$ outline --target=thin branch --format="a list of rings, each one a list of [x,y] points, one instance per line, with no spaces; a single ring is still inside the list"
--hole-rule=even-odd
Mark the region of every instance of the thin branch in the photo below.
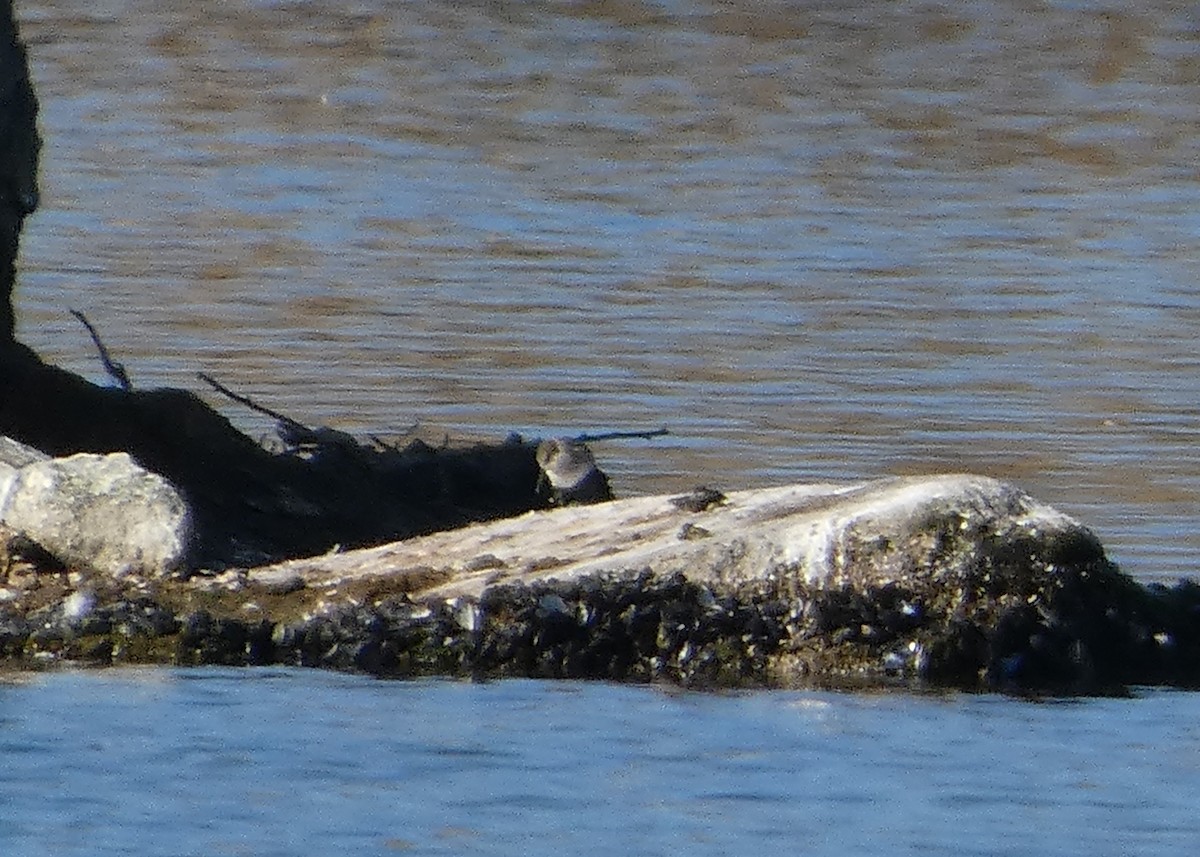
[[[112,360],[109,352],[94,327],[83,313],[73,309],[69,309],[70,313],[85,326],[97,349],[105,371],[126,392],[132,392],[132,385],[124,366],[120,363]]]
[[[668,435],[668,429],[664,427],[655,430],[641,431],[622,431],[594,434],[580,434],[573,439],[577,442],[586,443],[618,439],[648,439]]]
[[[269,416],[301,437],[314,435],[314,430],[291,418],[268,407],[259,404],[248,397],[237,393],[226,387],[204,372],[197,372],[197,377],[215,390],[236,402],[264,415]]]
[[[393,438],[391,441],[373,433],[368,435],[368,439],[381,451],[397,452],[401,451],[400,442],[394,438],[414,437],[420,427],[420,423],[416,422],[407,428],[394,433]]]

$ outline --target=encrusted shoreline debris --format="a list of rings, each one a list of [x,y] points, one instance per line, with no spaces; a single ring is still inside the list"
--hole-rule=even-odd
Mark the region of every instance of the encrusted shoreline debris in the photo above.
[[[281,664],[356,671],[391,679],[426,676],[579,678],[671,683],[694,688],[776,687],[941,688],[1019,693],[1113,694],[1141,684],[1200,686],[1200,585],[1143,586],[1119,572],[1087,529],[1002,483],[971,477],[937,477],[843,486],[802,486],[728,493],[719,505],[674,503],[666,496],[537,513],[362,551],[339,552],[259,569],[235,569],[189,579],[42,570],[0,550],[0,641],[0,664],[39,669],[56,664]],[[681,518],[711,532],[699,542],[675,538]],[[606,567],[588,533],[608,531],[614,550]],[[643,557],[642,567],[624,563],[624,555]]]
[[[1200,585],[1187,580],[1172,588],[1139,586],[1109,562],[1098,539],[1081,524],[1001,482],[964,475],[730,492],[702,488],[681,497],[646,497],[582,507],[567,504],[609,499],[608,482],[583,444],[606,439],[659,436],[666,429],[491,444],[364,444],[341,432],[308,427],[205,378],[210,386],[280,422],[281,449],[264,450],[189,391],[134,389],[86,317],[78,312],[117,388],[100,388],[43,360],[17,340],[13,303],[21,229],[39,203],[37,103],[10,0],[0,4],[0,122],[7,134],[0,148],[0,431],[38,449],[0,445],[0,531],[0,667],[34,669],[63,664],[295,664],[387,676],[549,677],[671,682],[690,687],[798,686],[955,688],[1023,693],[1120,693],[1133,684],[1200,686]],[[80,504],[41,527],[25,508],[60,492]],[[133,487],[121,530],[106,526],[116,483]],[[161,515],[148,512],[152,487]]]

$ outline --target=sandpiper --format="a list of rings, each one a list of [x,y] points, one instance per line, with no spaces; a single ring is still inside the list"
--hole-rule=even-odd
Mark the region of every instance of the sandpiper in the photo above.
[[[539,482],[539,489],[548,484],[550,498],[552,505],[587,504],[601,502],[612,499],[612,493],[607,477],[597,468],[592,452],[584,443],[566,438],[552,438],[541,442],[536,451],[536,460],[542,472]]]

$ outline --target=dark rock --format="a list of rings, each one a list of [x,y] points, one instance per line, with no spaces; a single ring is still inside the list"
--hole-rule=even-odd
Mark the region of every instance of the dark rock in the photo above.
[[[236,665],[266,664],[274,661],[271,624],[267,622],[250,623],[230,618],[217,618],[202,610],[190,613],[183,620],[176,644],[175,656],[177,663],[194,665],[205,664]]]
[[[13,615],[0,611],[0,657],[7,659],[18,659],[22,656],[26,643],[33,630],[32,625],[24,617]]]
[[[25,218],[34,212],[38,203],[38,162],[41,144],[36,125],[37,103],[29,75],[25,49],[18,36],[11,0],[0,0],[0,128],[4,129],[0,137],[0,362],[14,340],[13,294],[19,237]]]
[[[726,496],[718,490],[704,486],[693,489],[690,493],[671,498],[671,504],[684,511],[695,513],[700,513],[722,504],[726,501]]]
[[[113,607],[113,620],[116,630],[125,637],[137,637],[141,636],[155,638],[172,635],[179,632],[181,624],[174,614],[149,598],[144,598],[134,601],[121,601]]]

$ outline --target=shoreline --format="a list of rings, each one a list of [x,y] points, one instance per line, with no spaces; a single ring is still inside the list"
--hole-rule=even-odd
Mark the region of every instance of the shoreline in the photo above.
[[[701,689],[813,687],[855,689],[949,689],[1027,694],[1125,694],[1130,685],[1200,686],[1200,584],[1185,580],[1172,587],[1134,582],[1110,562],[1091,531],[1005,484],[970,476],[944,476],[839,486],[793,486],[733,493],[713,507],[687,507],[687,497],[650,497],[538,512],[367,549],[214,574],[155,577],[12,567],[0,603],[0,668],[42,669],[66,662],[95,666],[132,664],[306,666],[395,678],[438,676],[480,679],[519,677],[654,682]]]

